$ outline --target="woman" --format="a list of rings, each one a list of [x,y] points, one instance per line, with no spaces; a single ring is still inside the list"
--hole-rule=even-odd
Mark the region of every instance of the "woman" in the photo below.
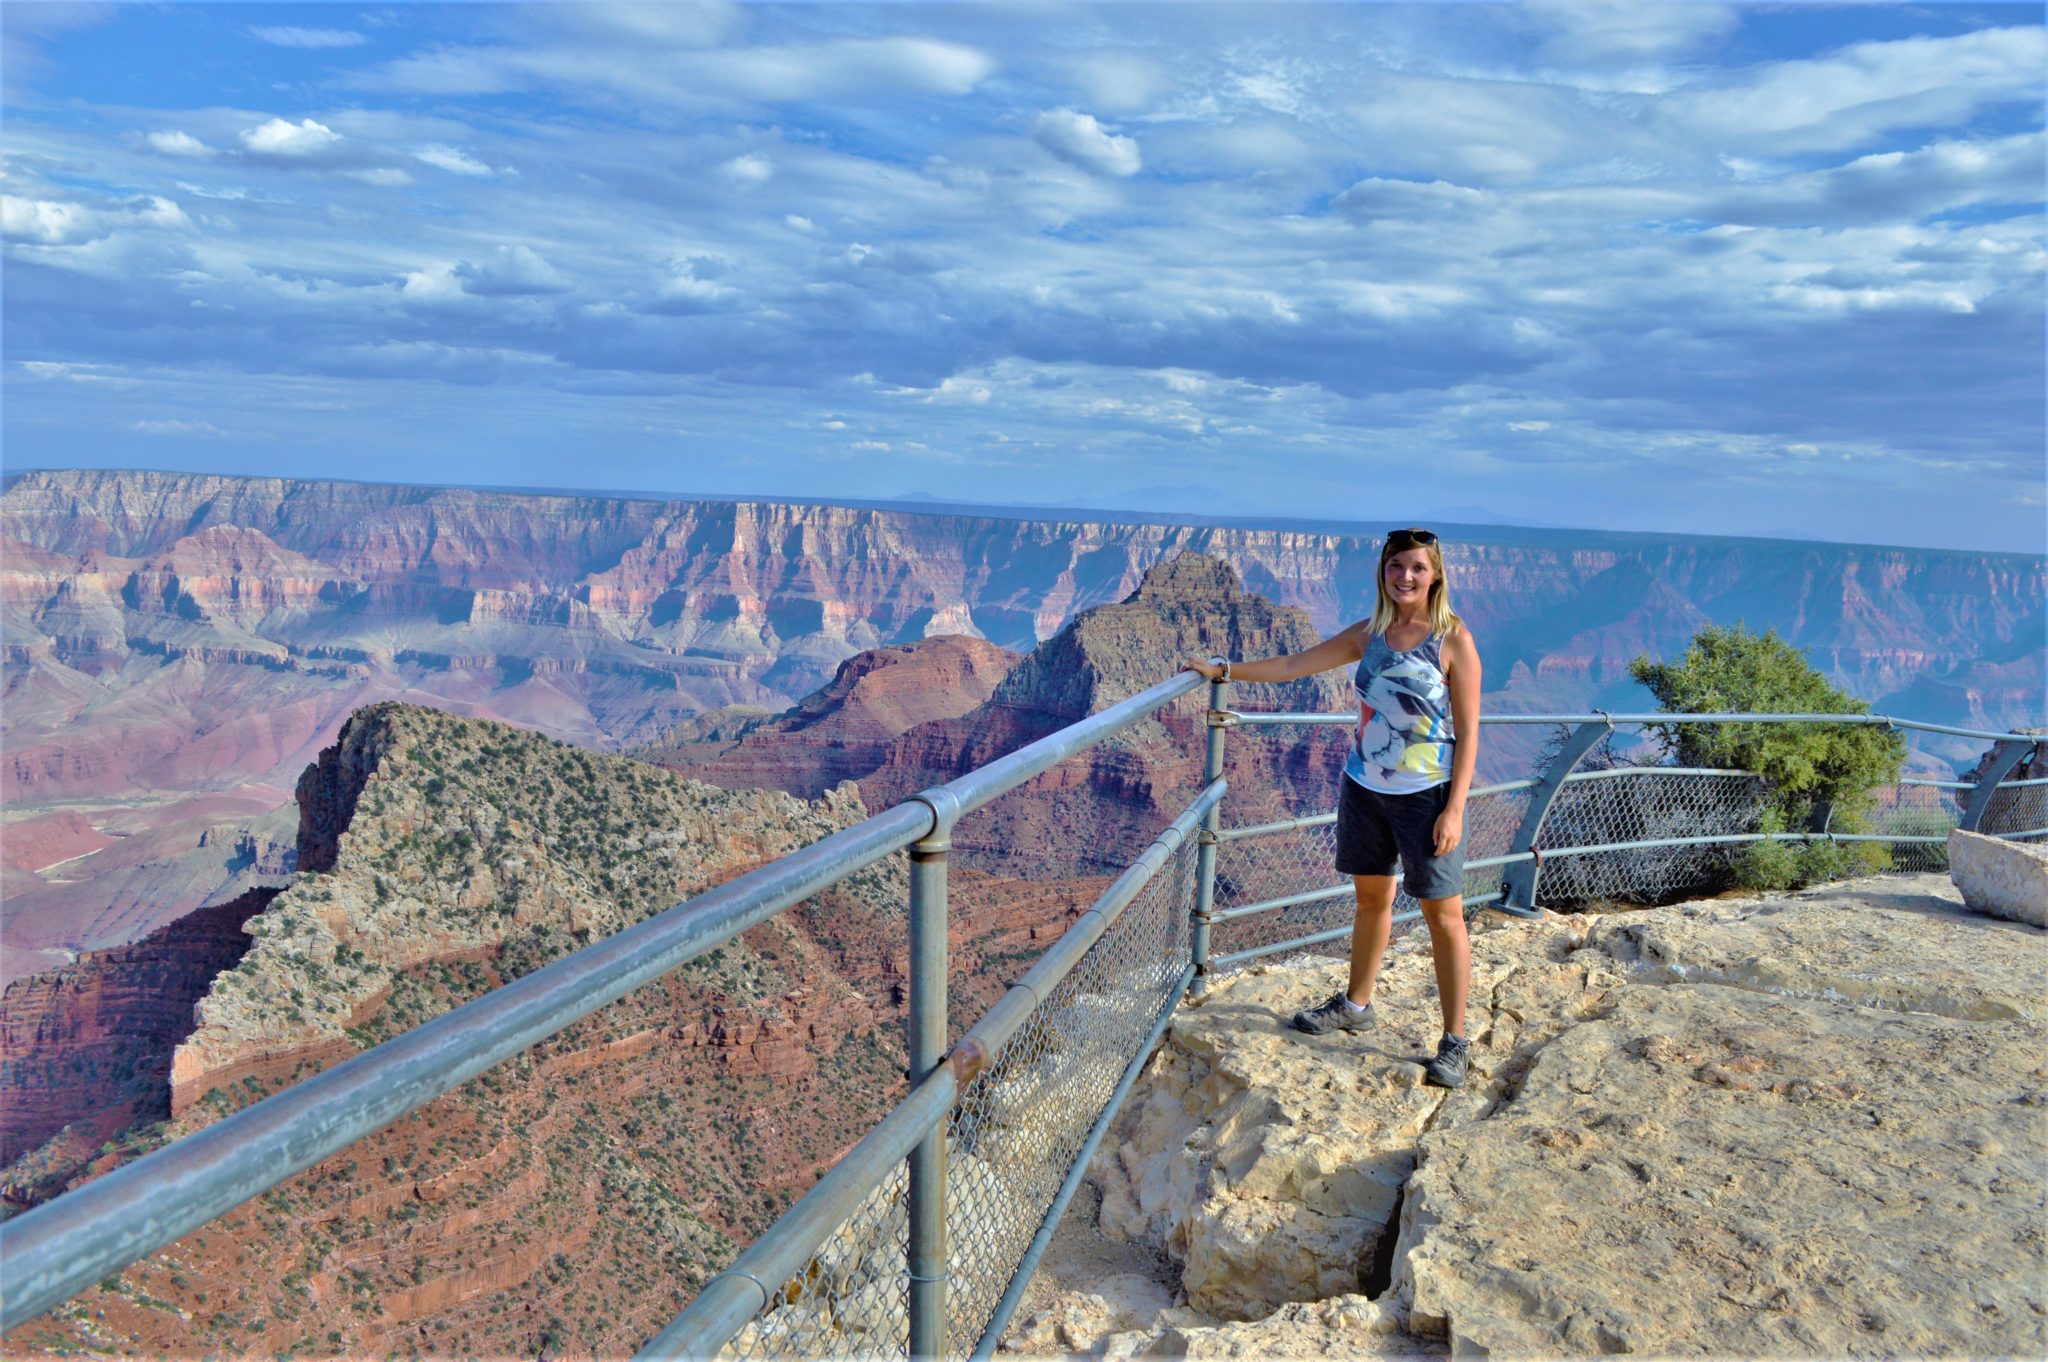
[[[1296,1029],[1312,1034],[1373,1027],[1373,991],[1390,932],[1397,859],[1403,871],[1403,886],[1419,903],[1428,927],[1443,1018],[1443,1037],[1424,1074],[1431,1084],[1456,1088],[1467,1076],[1469,1049],[1464,1023],[1469,983],[1469,946],[1463,912],[1463,818],[1476,763],[1481,664],[1471,634],[1450,608],[1440,543],[1428,529],[1390,531],[1381,551],[1374,613],[1314,647],[1296,654],[1242,663],[1194,661],[1188,667],[1211,679],[1283,683],[1355,662],[1354,689],[1360,714],[1339,797],[1335,869],[1353,877],[1356,906],[1348,989],[1292,1018]]]

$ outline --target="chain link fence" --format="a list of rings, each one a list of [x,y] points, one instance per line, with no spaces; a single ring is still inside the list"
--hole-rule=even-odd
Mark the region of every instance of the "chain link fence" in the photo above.
[[[945,1102],[944,1356],[966,1355],[1007,1316],[1035,1258],[1035,1244],[1125,1080],[1177,1003],[1190,973],[1200,847],[1189,810],[1170,852],[1129,873],[1136,893],[1085,950],[1074,940],[1071,968],[1014,990],[993,1060],[936,1101]],[[1535,839],[1538,900],[1543,903],[1658,902],[1730,886],[1751,848],[1768,847],[1770,784],[1756,774],[1640,762],[1643,748],[1601,744],[1551,793],[1552,755],[1529,777],[1475,790],[1465,815],[1466,904],[1479,907],[1527,890],[1510,883],[1540,799],[1548,799]],[[764,1304],[719,1353],[737,1360],[804,1357],[903,1358],[912,1350],[909,1177],[899,1158],[887,1171],[862,1175],[870,1189],[806,1261],[782,1281],[757,1281]],[[1223,831],[1217,844],[1208,959],[1227,969],[1247,952],[1346,954],[1354,910],[1350,882],[1333,869],[1335,816],[1309,808],[1290,821]],[[1944,840],[1972,805],[1968,781],[1920,775],[1874,790],[1853,821],[1862,864],[1935,871],[1946,865]],[[2020,781],[1988,801],[1982,830],[1995,833],[2039,831],[2048,820],[2048,781]],[[1909,769],[1940,771],[1932,753],[1921,753]],[[1394,912],[1412,916],[1415,901],[1401,893]]]
[[[1155,1023],[1177,1003],[1190,958],[1197,844],[1192,837],[1173,852],[1117,918],[1038,1004],[990,1065],[963,1089],[946,1124],[947,1354],[967,1354],[988,1326],[1063,1182]],[[908,1351],[907,1174],[899,1164],[790,1281],[763,1284],[770,1302],[719,1355],[729,1358],[903,1358]]]
[[[1542,854],[1538,899],[1550,907],[1597,903],[1650,904],[1729,888],[1752,841],[1710,841],[1763,833],[1769,782],[1751,773],[1686,769],[1640,762],[1641,747],[1622,754],[1604,742],[1558,790],[1534,845]],[[1330,897],[1217,922],[1213,950],[1218,957],[1275,946],[1350,927],[1355,907],[1347,883],[1334,869],[1334,820],[1227,840],[1219,850],[1215,903],[1218,913],[1329,889]],[[1946,836],[1960,824],[1972,792],[1968,781],[1917,776],[1874,788],[1852,831],[1870,851],[1862,866],[1905,872],[1939,872],[1947,869]],[[1466,811],[1467,866],[1511,853],[1547,755],[1526,780],[1475,791]],[[1979,830],[1996,836],[2048,836],[2048,778],[2003,781],[1988,803]],[[1467,871],[1464,893],[1468,906],[1490,902],[1500,894],[1505,865],[1480,865]],[[1910,734],[1909,769],[1930,771],[1953,765],[1953,746],[1919,748]],[[1302,944],[1300,952],[1341,958],[1349,952],[1348,938]],[[1413,924],[1398,919],[1419,906],[1403,891],[1395,902],[1396,931]],[[1235,741],[1261,741],[1264,730],[1248,730]],[[1302,819],[1325,811],[1302,807],[1294,811]],[[1567,854],[1581,847],[1614,847],[1587,854]]]
[[[1643,766],[1592,772],[1564,784],[1549,811],[1535,846],[1544,853],[1579,847],[1747,834],[1759,831],[1766,781],[1748,774],[1678,772]],[[1741,844],[1690,844],[1620,849],[1589,855],[1558,856],[1543,863],[1540,894],[1546,902],[1566,903],[1593,900],[1647,903],[1726,882]]]

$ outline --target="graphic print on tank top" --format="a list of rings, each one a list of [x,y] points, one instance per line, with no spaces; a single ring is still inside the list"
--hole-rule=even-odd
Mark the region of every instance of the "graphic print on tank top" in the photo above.
[[[1449,780],[1455,736],[1449,706],[1449,693],[1441,662],[1441,637],[1432,636],[1406,652],[1393,650],[1382,635],[1374,635],[1367,643],[1352,682],[1360,714],[1345,768],[1346,776],[1375,791],[1400,794],[1430,789]]]

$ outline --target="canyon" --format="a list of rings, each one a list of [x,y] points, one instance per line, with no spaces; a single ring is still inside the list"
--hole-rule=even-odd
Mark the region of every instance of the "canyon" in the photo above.
[[[1,495],[0,604],[5,606],[5,995],[0,1002],[8,1207],[41,1200],[642,917],[1157,683],[1192,655],[1291,652],[1364,607],[1374,545],[1361,536],[1209,526],[1061,524],[851,508],[573,498],[156,475],[24,474]],[[635,1346],[832,1162],[902,1091],[903,869],[892,861],[744,935],[10,1336],[9,1355],[112,1339],[173,1351],[619,1352]],[[1489,706],[1547,712],[1630,695],[1629,657],[1681,648],[1697,624],[1751,598],[1740,574],[1786,572],[1776,553],[1809,553],[1788,634],[1859,693],[1984,723],[2040,710],[2042,561],[2019,556],[1647,539],[1497,531],[1452,550],[1461,608],[1488,644]],[[964,821],[955,832],[952,1010],[956,1029],[971,1023],[1196,788],[1203,705],[1199,692]],[[1254,822],[1324,800],[1342,732],[1325,729],[1230,743],[1231,822]],[[1343,709],[1339,677],[1233,691],[1247,709]],[[1495,772],[1518,774],[1534,751],[1504,740],[1487,754]]]
[[[901,1094],[905,869],[894,857],[583,1020],[8,1336],[7,1356],[103,1341],[175,1354],[306,1351],[619,1355],[658,1330],[702,1280],[811,1184]],[[127,1161],[670,905],[867,816],[851,783],[806,802],[775,791],[724,791],[624,757],[590,753],[502,724],[387,702],[360,710],[299,781],[295,878],[185,918],[135,946],[96,952],[9,989],[1,1012],[11,1149],[43,1141],[13,1162],[7,1188],[17,1208]],[[1016,883],[963,870],[954,881],[955,1008],[972,1017],[1094,898],[1101,881]],[[139,1027],[154,1037],[147,1049],[121,1049]]]
[[[1194,549],[1232,565],[1246,589],[1328,630],[1370,609],[1375,540],[1354,526],[1160,523],[855,506],[511,492],[150,472],[10,472],[0,493],[0,807],[0,862],[8,908],[0,928],[0,976],[7,980],[135,939],[199,906],[278,880],[251,867],[278,861],[293,839],[269,814],[288,807],[297,776],[359,707],[389,698],[510,722],[600,751],[706,737],[726,718],[777,716],[824,686],[851,657],[952,635],[992,649],[947,664],[961,689],[948,715],[903,710],[913,724],[963,718],[1003,668],[998,651],[1025,655],[1086,609],[1127,599],[1152,566]],[[1642,703],[1625,667],[1638,653],[1673,656],[1706,620],[1776,628],[1849,691],[1890,713],[1982,726],[2039,721],[2048,571],[2038,555],[1490,527],[1445,528],[1456,603],[1483,644],[1491,711],[1554,712]],[[869,732],[739,774],[815,791],[825,771],[857,768],[883,739]],[[50,828],[25,825],[54,814],[84,821],[77,859],[47,863]],[[1952,766],[1977,755],[1960,739],[1930,752]],[[245,838],[270,849],[252,859],[227,853]],[[1504,769],[1534,754],[1501,748]],[[937,670],[907,689],[937,688]]]

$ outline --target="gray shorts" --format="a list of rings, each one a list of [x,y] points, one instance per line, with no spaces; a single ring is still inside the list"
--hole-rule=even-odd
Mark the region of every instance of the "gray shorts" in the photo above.
[[[1416,900],[1451,898],[1463,894],[1464,840],[1445,857],[1433,854],[1435,821],[1448,804],[1449,782],[1409,794],[1388,794],[1370,790],[1347,776],[1341,776],[1335,844],[1335,870],[1346,875],[1391,876],[1398,862],[1404,871],[1403,889]]]

